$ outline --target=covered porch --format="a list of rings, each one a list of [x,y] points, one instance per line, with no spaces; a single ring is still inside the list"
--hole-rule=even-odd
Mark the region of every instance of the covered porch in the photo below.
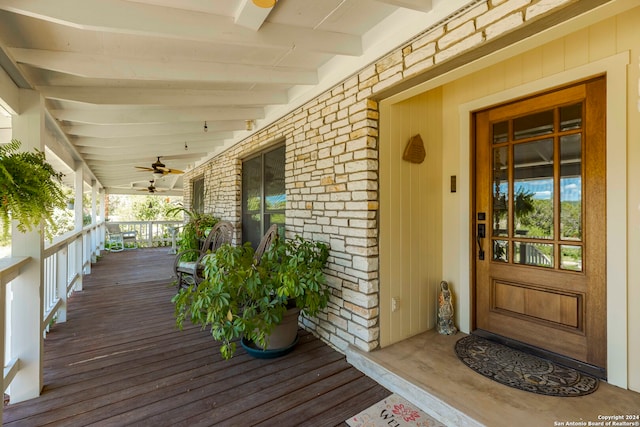
[[[182,332],[176,329],[170,300],[173,295],[171,263],[174,259],[167,247],[102,254],[89,275],[85,276],[83,290],[73,294],[68,303],[67,322],[54,325],[47,335],[44,345],[44,386],[40,397],[4,407],[4,425],[87,425],[97,423],[101,425],[320,425],[343,425],[345,420],[387,396],[390,392],[349,364],[345,357],[308,333],[300,331],[300,341],[292,353],[282,358],[266,360],[252,358],[241,349],[229,362],[220,358],[218,346],[207,331],[189,325]]]

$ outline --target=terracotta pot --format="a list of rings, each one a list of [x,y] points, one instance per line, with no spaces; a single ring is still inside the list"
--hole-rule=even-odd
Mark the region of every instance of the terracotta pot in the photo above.
[[[300,309],[294,306],[286,311],[281,322],[275,326],[269,338],[266,350],[271,350],[285,348],[290,346],[296,340],[298,328],[298,320]]]

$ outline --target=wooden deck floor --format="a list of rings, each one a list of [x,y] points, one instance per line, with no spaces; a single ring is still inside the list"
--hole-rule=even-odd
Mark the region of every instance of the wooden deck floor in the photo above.
[[[81,426],[90,425],[113,426],[197,426],[214,425],[247,426],[253,425],[276,426],[298,425],[321,426],[345,425],[345,420],[387,396],[390,392],[348,364],[345,357],[309,334],[301,330],[299,343],[291,354],[277,359],[263,360],[252,358],[240,348],[231,361],[221,360],[216,343],[207,332],[189,325],[182,332],[175,329],[171,298],[176,291],[170,286],[172,257],[166,248],[107,253],[93,267],[92,274],[84,277],[84,290],[70,297],[67,323],[55,325],[45,341],[44,389],[40,397],[5,407],[3,421],[4,426]]]

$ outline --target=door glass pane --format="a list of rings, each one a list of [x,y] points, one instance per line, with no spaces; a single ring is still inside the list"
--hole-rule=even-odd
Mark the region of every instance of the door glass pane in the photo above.
[[[502,240],[493,240],[493,251],[492,260],[497,261],[508,262],[508,241]]]
[[[496,143],[500,143],[508,141],[508,121],[504,121],[502,122],[496,123],[492,125],[492,131],[493,135],[492,139],[494,144]]]
[[[526,242],[514,242],[514,263],[517,263],[536,266],[549,267],[554,267],[553,258],[553,244],[530,243]]]
[[[514,200],[513,204],[514,226],[514,233],[516,237],[523,237],[552,239],[554,234],[553,206],[554,176],[553,166],[554,160],[553,139],[549,138],[532,142],[518,144],[514,145]]]
[[[580,129],[582,126],[582,103],[578,103],[573,105],[560,108],[560,131],[564,131],[576,129]]]
[[[508,207],[509,197],[508,174],[508,147],[493,148],[493,229],[492,236],[508,236]]]
[[[565,240],[582,240],[582,169],[581,164],[582,134],[573,134],[560,137],[560,155],[561,159],[560,176],[560,228],[561,238]]]
[[[561,262],[560,268],[567,270],[578,271],[582,271],[582,246],[562,245],[560,247],[560,264]]]
[[[513,120],[514,134],[514,140],[518,140],[528,138],[549,134],[554,132],[554,110],[549,110],[547,111],[541,112],[517,118]]]

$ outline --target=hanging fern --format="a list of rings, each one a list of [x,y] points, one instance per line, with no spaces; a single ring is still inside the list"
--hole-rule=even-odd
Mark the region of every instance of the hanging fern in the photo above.
[[[29,231],[37,227],[44,221],[47,225],[47,237],[51,237],[51,233],[55,232],[57,225],[53,219],[54,208],[64,208],[66,204],[66,198],[61,185],[63,174],[58,172],[46,161],[45,154],[37,149],[32,152],[18,152],[21,142],[14,139],[8,144],[0,146],[0,219],[1,225],[0,232],[2,236],[8,235],[11,219],[18,222],[17,229],[22,232]]]

